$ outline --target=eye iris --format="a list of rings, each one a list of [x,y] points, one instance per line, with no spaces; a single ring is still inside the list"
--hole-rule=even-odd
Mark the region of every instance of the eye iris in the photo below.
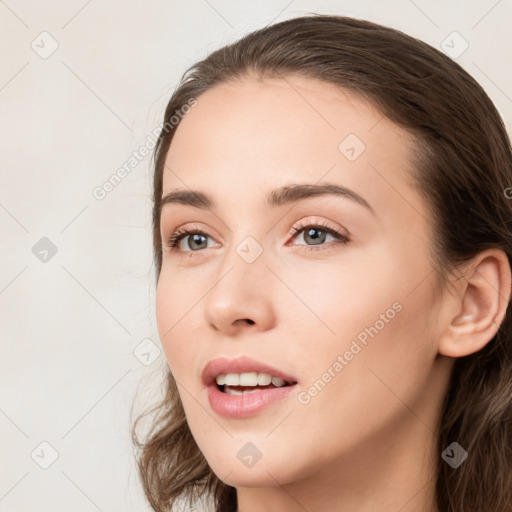
[[[309,228],[304,234],[304,238],[307,243],[307,241],[306,236],[311,237],[313,241],[312,245],[317,245],[325,241],[325,236],[326,238],[327,233],[319,229],[315,228]],[[318,235],[316,236],[312,234],[316,232],[316,233],[320,233],[320,235]]]
[[[193,243],[197,243],[201,244],[201,243],[205,244],[206,242],[206,238],[204,235],[195,233],[197,234],[189,235],[189,240],[188,244],[190,249],[194,250],[194,249],[191,245],[190,238],[192,238],[193,242]],[[204,247],[198,247],[201,248],[206,248]]]

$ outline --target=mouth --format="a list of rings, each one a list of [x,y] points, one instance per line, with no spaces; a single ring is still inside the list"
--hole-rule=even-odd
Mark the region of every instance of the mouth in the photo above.
[[[231,395],[235,395],[239,396],[254,393],[259,390],[274,389],[291,386],[297,383],[296,381],[286,381],[281,378],[269,373],[246,372],[244,373],[235,373],[221,374],[215,377],[215,382],[219,391]]]
[[[232,418],[243,418],[256,415],[261,412],[268,406],[289,397],[298,384],[297,379],[278,369],[261,362],[245,357],[232,360],[225,358],[218,358],[211,361],[206,365],[202,373],[202,381],[207,390],[208,398],[212,409],[219,415]]]
[[[279,369],[257,360],[244,356],[233,359],[222,357],[211,360],[204,368],[201,375],[203,384],[208,387],[214,384],[220,387],[233,388],[237,390],[250,390],[257,387],[263,388],[268,387],[279,387],[296,384],[298,380]]]

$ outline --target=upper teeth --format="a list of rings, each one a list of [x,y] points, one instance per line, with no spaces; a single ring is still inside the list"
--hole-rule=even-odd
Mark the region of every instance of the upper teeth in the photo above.
[[[216,382],[218,385],[237,386],[265,386],[271,383],[277,387],[281,387],[285,385],[285,381],[278,377],[274,377],[269,374],[252,372],[238,374],[234,373],[222,374],[216,377]]]

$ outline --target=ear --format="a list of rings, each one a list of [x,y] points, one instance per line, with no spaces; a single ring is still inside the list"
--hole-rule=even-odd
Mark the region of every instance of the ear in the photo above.
[[[506,254],[500,249],[490,249],[480,253],[469,262],[467,270],[455,285],[456,291],[449,303],[450,313],[447,318],[448,322],[440,338],[438,350],[440,354],[453,358],[462,357],[477,352],[492,340],[505,316],[511,293],[511,271]]]

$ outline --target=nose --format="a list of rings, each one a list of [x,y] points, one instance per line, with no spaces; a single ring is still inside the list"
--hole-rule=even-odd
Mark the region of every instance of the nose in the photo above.
[[[243,331],[262,332],[273,328],[276,323],[276,311],[272,293],[275,277],[267,267],[263,255],[251,263],[247,263],[234,251],[226,258],[209,292],[203,300],[205,321],[215,330],[231,336]]]

